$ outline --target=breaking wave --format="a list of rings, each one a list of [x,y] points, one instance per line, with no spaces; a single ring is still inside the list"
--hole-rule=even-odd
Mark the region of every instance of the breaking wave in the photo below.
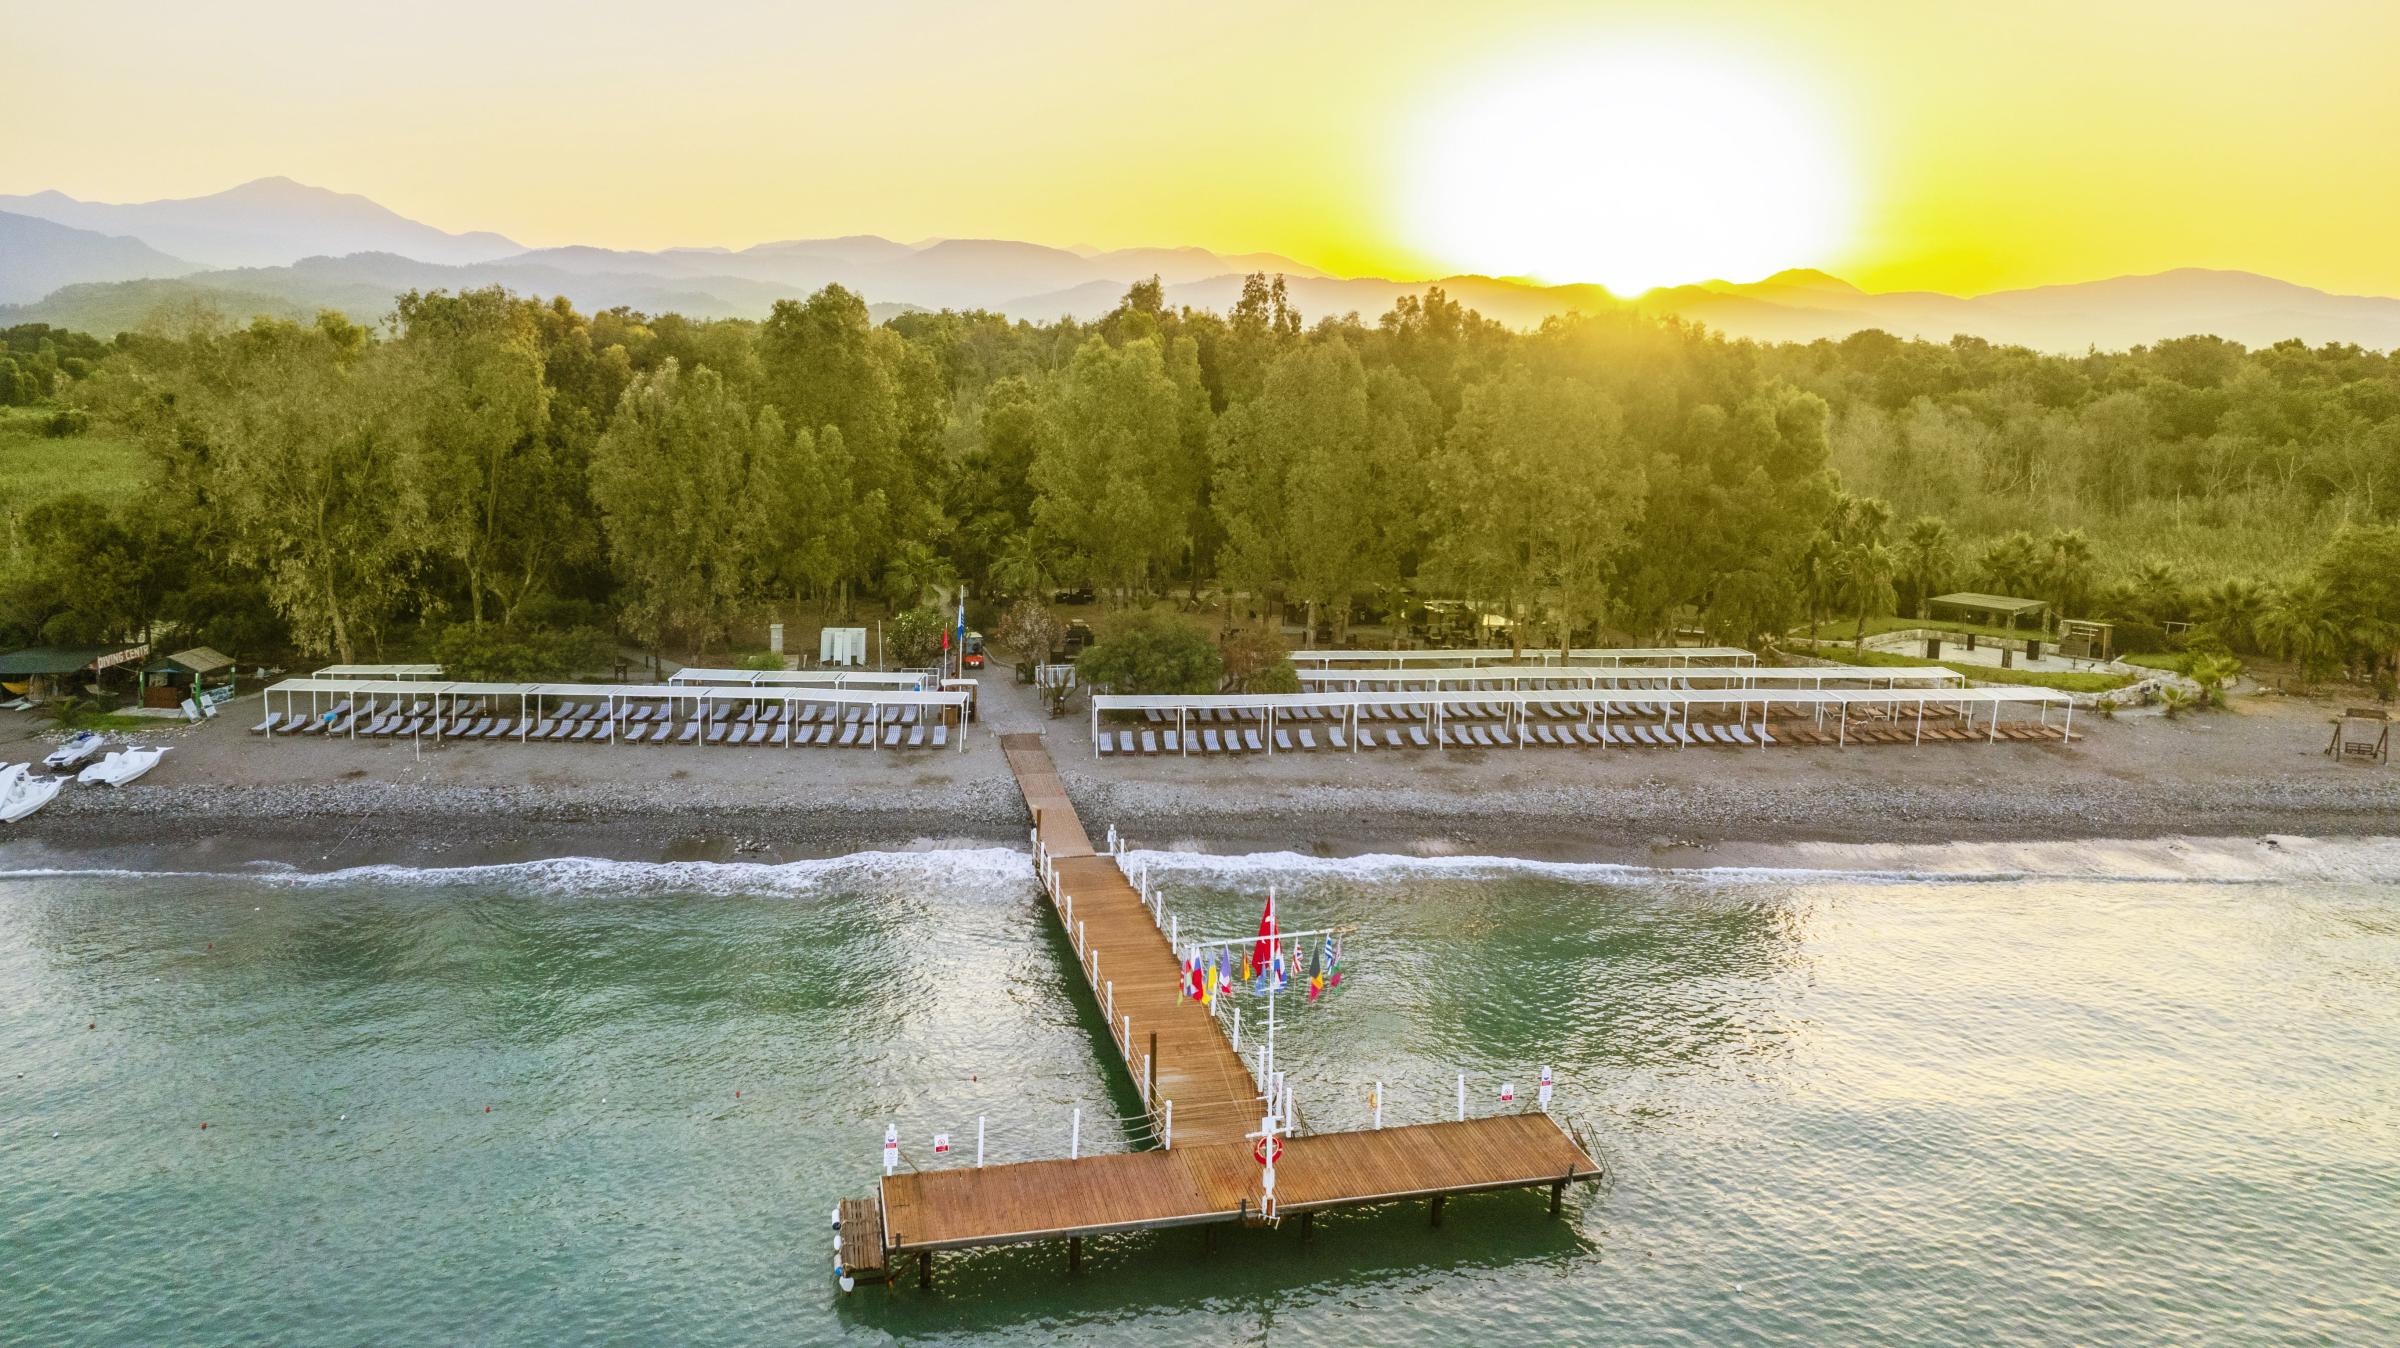
[[[248,881],[297,888],[335,888],[367,885],[405,887],[452,887],[564,896],[630,897],[662,893],[720,895],[809,895],[829,889],[853,889],[863,884],[1033,885],[1028,854],[1005,848],[865,852],[830,858],[769,863],[702,861],[638,862],[582,856],[448,867],[378,864],[312,872],[277,862],[226,870],[202,871],[56,867],[0,870],[0,880],[50,878],[180,878]]]
[[[1330,858],[1287,851],[1229,855],[1182,849],[1142,849],[1129,852],[1127,866],[1166,876],[1316,875],[1368,882],[1391,882],[1431,874],[1460,877],[1536,874],[1571,880],[1624,883],[1658,879],[1736,882],[1757,879],[1833,879],[1884,883],[2067,880],[2144,883],[2264,884],[2303,881],[2400,884],[2400,837],[2322,839],[2288,834],[2259,837],[1920,844],[1801,843],[1724,847],[1742,862],[1686,864],[1558,861],[1487,856],[1375,854]]]

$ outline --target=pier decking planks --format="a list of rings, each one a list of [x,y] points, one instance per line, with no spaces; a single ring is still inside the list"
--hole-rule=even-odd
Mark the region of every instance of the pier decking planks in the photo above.
[[[889,1276],[885,1252],[886,1240],[881,1203],[867,1199],[844,1199],[839,1202],[840,1238],[838,1248],[841,1268],[858,1281],[877,1281]]]
[[[892,1255],[1235,1220],[1258,1209],[1261,1172],[1247,1141],[1145,1152],[894,1175],[883,1180],[882,1198]],[[1598,1165],[1549,1116],[1531,1111],[1452,1122],[1291,1137],[1276,1171],[1281,1215],[1417,1198],[1541,1186],[1597,1176]]]
[[[1250,1142],[1264,1104],[1218,1018],[1179,992],[1180,960],[1114,859],[1095,854],[1040,735],[1007,735],[1000,741],[1069,903],[1054,907],[1096,999],[1111,1013],[1110,1036],[1137,1082],[1156,1033],[1155,1090],[1144,1103],[1160,1121],[1164,1101],[1174,1101],[1173,1146],[1152,1151],[893,1174],[882,1179],[878,1200],[844,1200],[844,1261],[853,1229],[879,1232],[884,1244],[871,1263],[876,1276],[905,1254],[1245,1219],[1259,1209],[1261,1173]],[[1598,1163],[1548,1115],[1530,1111],[1467,1120],[1289,1137],[1277,1169],[1279,1215],[1597,1179]],[[874,1219],[852,1216],[853,1206],[873,1209]]]

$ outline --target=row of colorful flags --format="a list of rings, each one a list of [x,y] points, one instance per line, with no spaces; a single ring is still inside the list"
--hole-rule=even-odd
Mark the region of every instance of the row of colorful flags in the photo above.
[[[1217,996],[1239,989],[1262,995],[1287,989],[1302,966],[1292,940],[1279,935],[1273,895],[1270,891],[1255,940],[1246,952],[1222,945],[1209,952],[1195,945],[1186,952],[1182,972],[1183,994],[1213,1008]],[[1341,941],[1337,934],[1325,933],[1307,961],[1304,975],[1307,996],[1312,1002],[1340,984]]]

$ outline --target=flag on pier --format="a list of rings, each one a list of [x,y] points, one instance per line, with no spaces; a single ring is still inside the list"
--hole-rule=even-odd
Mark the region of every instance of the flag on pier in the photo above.
[[[1254,970],[1263,972],[1273,957],[1278,933],[1274,891],[1271,886],[1250,956],[1250,964]]]
[[[1316,954],[1312,956],[1309,985],[1309,997],[1312,1001],[1320,998],[1327,989],[1338,986],[1341,977],[1338,971],[1340,949],[1337,937],[1329,932],[1322,940]]]

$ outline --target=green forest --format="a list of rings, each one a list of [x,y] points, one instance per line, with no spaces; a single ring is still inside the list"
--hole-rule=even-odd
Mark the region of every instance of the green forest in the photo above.
[[[1838,636],[1957,587],[2044,598],[2066,615],[2118,621],[2120,649],[2160,650],[2177,638],[2390,685],[2400,633],[2400,375],[2391,355],[2345,346],[2248,349],[2207,336],[2067,358],[1960,337],[1942,345],[1871,332],[1803,345],[1735,341],[1668,319],[1568,316],[1520,333],[1428,291],[1380,316],[1304,322],[1263,275],[1228,314],[1165,308],[1156,283],[1135,286],[1098,322],[1025,323],[982,312],[913,312],[875,325],[862,298],[832,287],[753,322],[575,309],[496,290],[403,295],[386,323],[235,321],[189,307],[108,339],[33,327],[0,333],[0,491],[9,522],[0,640],[61,643],[176,632],[258,661],[275,652],[363,660],[396,647],[474,652],[480,667],[556,668],[610,642],[690,655],[760,646],[767,620],[907,610],[963,580],[985,624],[1005,597],[1084,587],[1114,608],[1173,602],[1228,628],[1289,614],[1336,642],[1365,621],[1404,627],[1433,600],[1502,615],[1527,646],[1692,634],[1749,646],[1819,624]]]

